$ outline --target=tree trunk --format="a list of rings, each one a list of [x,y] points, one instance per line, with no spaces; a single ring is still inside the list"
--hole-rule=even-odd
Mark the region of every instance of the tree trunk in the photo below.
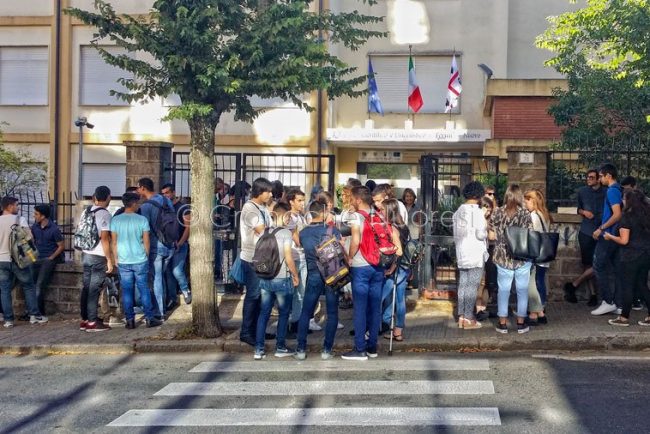
[[[210,117],[195,118],[189,122],[191,137],[191,148],[190,157],[192,197],[192,222],[190,232],[190,268],[192,287],[192,312],[193,324],[199,336],[209,338],[219,337],[223,332],[220,322],[214,280],[214,247],[213,228],[211,216],[214,197],[214,148],[215,130],[217,122]]]

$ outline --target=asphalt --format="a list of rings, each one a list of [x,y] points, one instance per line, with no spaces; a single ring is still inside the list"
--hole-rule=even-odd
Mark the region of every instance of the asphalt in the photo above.
[[[411,303],[407,317],[403,342],[394,342],[394,353],[440,352],[444,351],[459,352],[532,351],[563,350],[615,350],[650,351],[650,328],[635,325],[647,312],[632,311],[631,326],[624,328],[611,326],[606,321],[615,315],[596,317],[590,315],[591,308],[584,304],[550,303],[547,307],[548,324],[532,328],[528,334],[516,334],[514,319],[510,319],[510,331],[507,335],[497,334],[494,329],[495,319],[484,321],[482,330],[459,330],[453,318],[450,303]],[[239,341],[242,299],[237,296],[220,297],[220,313],[225,334],[216,339],[203,339],[194,335],[191,323],[191,306],[181,306],[174,311],[164,325],[158,328],[148,328],[141,324],[135,331],[117,327],[102,333],[87,333],[78,330],[78,318],[53,317],[47,325],[33,325],[18,321],[13,329],[0,328],[0,354],[116,354],[204,352],[251,353],[252,347]],[[335,351],[351,350],[353,339],[348,332],[352,329],[352,310],[340,310],[340,321],[345,328],[338,331],[335,341]],[[319,352],[322,344],[323,331],[308,335],[309,351]],[[379,337],[379,353],[388,352],[388,340]],[[273,350],[272,343],[267,343],[267,350]],[[295,341],[288,341],[289,346],[295,345]],[[270,323],[268,331],[275,331]],[[271,323],[278,319],[272,316]],[[318,312],[317,318],[323,321]]]

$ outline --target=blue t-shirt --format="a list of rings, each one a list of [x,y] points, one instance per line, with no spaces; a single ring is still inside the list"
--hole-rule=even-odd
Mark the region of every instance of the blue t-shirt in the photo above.
[[[157,251],[157,246],[158,240],[155,229],[155,225],[160,211],[154,204],[144,202],[139,208],[140,214],[148,220],[150,229],[150,246],[151,252]],[[175,209],[170,199],[159,194],[155,194],[150,200],[155,202],[162,206],[165,201],[170,208]]]
[[[143,233],[150,230],[149,223],[145,217],[134,213],[124,213],[111,220],[110,228],[111,232],[117,234],[117,252],[118,264],[140,264],[149,260],[143,242]]]
[[[601,225],[606,223],[613,215],[612,206],[614,205],[618,205],[622,208],[622,189],[619,183],[613,183],[607,190],[606,197],[603,208],[603,212]],[[618,227],[618,223],[605,229],[605,231],[610,233],[614,235]]]
[[[316,252],[316,248],[323,240],[326,236],[328,228],[327,224],[320,222],[322,223],[315,223],[307,225],[300,231],[299,235],[300,243],[304,250],[306,259],[308,272],[318,272]],[[337,239],[341,240],[341,234],[336,227],[332,228],[332,233]]]

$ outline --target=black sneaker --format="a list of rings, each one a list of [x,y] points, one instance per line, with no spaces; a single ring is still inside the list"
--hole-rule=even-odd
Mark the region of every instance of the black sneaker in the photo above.
[[[544,317],[539,317],[538,316],[537,321],[539,325],[544,325],[548,324],[548,320],[547,316],[542,316]]]
[[[571,283],[573,282],[567,282],[564,286],[564,297],[565,301],[572,303],[576,303],[578,302],[577,298],[575,294],[577,288]]]
[[[640,300],[635,300],[632,305],[632,310],[638,311],[643,310],[643,306]]]
[[[489,314],[486,310],[482,310],[476,314],[476,320],[479,321],[484,321],[488,319],[489,318]]]
[[[517,324],[517,332],[520,334],[528,333],[530,330],[529,326],[526,324]]]
[[[162,325],[163,325],[163,323],[162,321],[155,318],[151,318],[153,319],[147,320],[147,327],[149,328],[158,327]]]
[[[368,360],[368,356],[365,352],[361,352],[354,350],[351,351],[346,353],[345,353],[340,357],[345,360],[359,361],[363,361]]]
[[[540,318],[532,319],[530,317],[526,317],[525,320],[525,324],[529,326],[537,326],[540,324],[539,319]]]
[[[507,334],[508,332],[508,328],[507,324],[498,323],[495,329],[496,329],[497,332],[503,334]]]

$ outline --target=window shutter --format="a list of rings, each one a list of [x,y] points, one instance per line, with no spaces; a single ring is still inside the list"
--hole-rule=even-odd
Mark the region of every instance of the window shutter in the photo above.
[[[48,47],[0,47],[0,105],[48,105],[48,73],[49,69],[48,60]]]
[[[85,196],[92,196],[96,187],[103,185],[110,187],[112,197],[119,197],[124,193],[126,185],[126,164],[105,164],[83,163],[83,183],[82,194]]]
[[[128,90],[116,81],[120,78],[131,78],[134,76],[129,72],[108,64],[104,60],[96,49],[91,46],[81,46],[80,72],[79,79],[80,84],[79,95],[79,105],[91,105],[101,106],[105,105],[122,106],[128,105],[128,103],[110,95],[110,90],[122,92],[127,92]],[[120,47],[102,47],[114,55],[127,53],[126,50]]]
[[[371,58],[378,88],[378,92],[385,112],[400,113],[407,113],[408,85],[408,55],[400,56],[391,56],[373,55]],[[424,103],[423,108],[417,113],[444,113],[448,82],[450,77],[450,72],[452,56],[413,56],[417,83],[420,89]],[[455,107],[452,113],[460,113],[459,107]],[[459,55],[457,61],[462,72]]]

